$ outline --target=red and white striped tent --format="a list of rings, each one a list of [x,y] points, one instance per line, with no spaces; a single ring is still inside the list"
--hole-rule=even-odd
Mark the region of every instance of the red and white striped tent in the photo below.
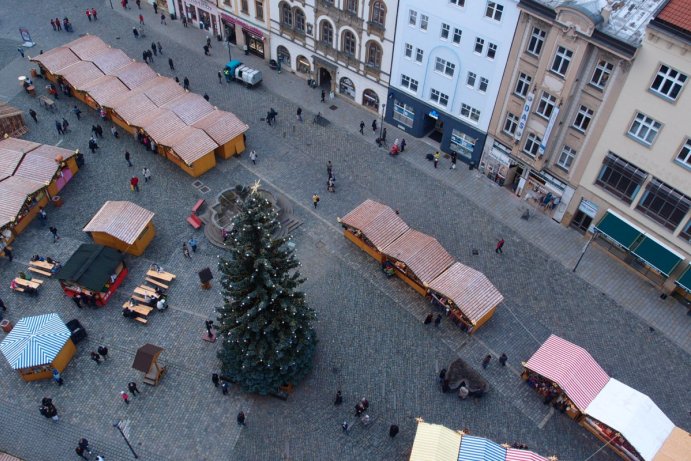
[[[549,461],[548,459],[533,452],[528,450],[512,448],[507,448],[506,453],[505,461]]]
[[[555,335],[551,335],[527,362],[525,368],[538,374],[557,384],[582,413],[605,386],[610,378],[590,354],[583,348]]]

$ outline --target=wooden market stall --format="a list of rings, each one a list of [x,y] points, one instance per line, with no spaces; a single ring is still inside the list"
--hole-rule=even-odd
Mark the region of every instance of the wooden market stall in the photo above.
[[[128,272],[124,262],[124,255],[117,250],[94,244],[82,244],[57,273],[56,277],[60,282],[62,288],[67,296],[72,297],[80,293],[87,303],[92,300],[94,305],[104,306],[112,295],[122,283]]]
[[[112,118],[114,105],[122,100],[124,95],[130,92],[123,82],[116,77],[109,75],[105,75],[93,81],[89,85],[84,88],[85,92],[85,103],[94,109],[104,109],[109,117]]]
[[[165,112],[163,109],[157,107],[152,101],[147,98],[142,96],[132,97],[128,93],[116,103],[112,110],[112,120],[118,125],[130,134],[134,134],[157,117]]]
[[[151,344],[146,344],[137,350],[132,367],[137,370],[145,373],[143,381],[146,384],[154,386],[158,384],[161,378],[166,371],[166,367],[158,363],[158,359],[161,353],[165,350],[158,346]]]
[[[412,446],[409,461],[458,461],[461,442],[461,435],[458,431],[454,431],[442,425],[426,423],[422,419],[418,418],[415,438]]]
[[[21,378],[26,382],[52,378],[54,369],[62,373],[77,350],[71,338],[71,332],[56,312],[42,315],[22,318],[7,335],[0,345],[0,349],[12,368],[18,371]]]
[[[541,395],[546,403],[552,403],[565,409],[566,413],[573,419],[579,418],[608,382],[610,378],[607,374],[587,351],[581,347],[552,334],[524,365],[523,379]]]
[[[397,275],[423,296],[427,296],[427,286],[437,277],[454,263],[454,259],[441,245],[436,239],[413,229],[410,229],[382,250],[385,258],[384,263],[388,262],[392,264]]]
[[[171,111],[177,115],[184,123],[191,126],[192,124],[214,111],[214,107],[200,95],[186,91],[185,93],[161,106],[163,108]]]
[[[688,461],[689,455],[691,452],[691,434],[678,427],[675,427],[665,441],[654,457],[652,461]]]
[[[244,134],[250,127],[232,113],[215,109],[191,125],[202,130],[219,146],[215,151],[218,158],[227,159],[233,156],[241,154],[245,149]]]
[[[120,49],[108,46],[105,48],[101,48],[89,58],[84,60],[92,62],[98,69],[106,75],[112,76],[117,70],[135,61]]]
[[[492,317],[497,307],[504,299],[502,295],[494,286],[484,274],[460,263],[456,262],[430,283],[428,293],[434,302],[448,309],[449,314],[456,323],[460,324],[463,329],[472,333]]]
[[[97,35],[86,34],[70,42],[66,43],[63,47],[70,49],[80,60],[89,61],[95,56],[101,53],[103,50],[108,48],[108,45]]]
[[[91,62],[85,61],[80,61],[66,67],[60,71],[62,75],[63,83],[71,89],[71,95],[83,103],[87,103],[87,96],[86,89],[98,79],[104,76],[103,72]]]
[[[116,69],[112,71],[111,75],[115,76],[121,80],[130,90],[132,90],[142,85],[147,81],[155,78],[158,74],[146,64],[140,62],[132,61],[132,62],[122,67]]]
[[[155,235],[155,228],[153,222],[154,213],[128,201],[107,201],[82,230],[89,233],[95,243],[137,256],[141,256]]]
[[[15,171],[14,176],[36,181],[47,185],[47,193],[51,198],[56,196],[73,177],[79,170],[78,160],[79,156],[77,152],[70,150],[48,145],[40,145],[40,146],[26,153],[22,161]]]
[[[30,223],[38,213],[41,208],[46,206],[49,200],[46,190],[46,185],[38,182],[15,176],[13,176],[0,181],[0,227],[9,220],[12,224],[12,232],[16,235],[20,234]]]
[[[0,101],[0,139],[2,139],[6,136],[17,137],[27,133],[28,130],[24,120],[22,111],[4,102]]]
[[[133,96],[137,95],[144,96],[153,102],[156,106],[160,107],[185,94],[186,92],[181,85],[171,78],[165,77],[159,75],[152,79],[148,80],[133,90],[131,94]]]
[[[64,47],[58,47],[30,58],[31,62],[36,62],[39,66],[41,74],[47,79],[53,83],[57,83],[58,77],[61,77],[61,70],[80,61],[80,58],[68,48]]]
[[[154,139],[161,148],[165,157],[177,165],[191,176],[196,177],[211,169],[216,165],[216,161],[214,153],[217,145],[204,131],[187,126],[181,130],[159,140]]]

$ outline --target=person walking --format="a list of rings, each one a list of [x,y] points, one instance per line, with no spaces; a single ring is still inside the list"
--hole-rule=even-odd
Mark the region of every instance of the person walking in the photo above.
[[[361,121],[359,127],[359,131],[363,136],[364,134],[364,129],[365,125],[364,121]]]
[[[343,402],[343,400],[341,390],[337,390],[337,392],[334,401],[334,405],[337,406],[341,405]]]
[[[127,386],[130,393],[134,396],[141,393],[138,388],[136,383],[134,382],[129,382]]]
[[[158,14],[158,6],[156,2],[153,3],[154,14]]]
[[[62,127],[63,133],[67,133],[69,130],[69,123],[63,116],[62,123]]]
[[[170,70],[175,71],[173,59],[172,61],[172,58],[169,58],[168,61],[168,65],[169,63]]]
[[[126,150],[124,154],[126,162],[127,162],[128,166],[128,167],[132,167],[133,165],[131,161],[131,157],[129,152]]]
[[[219,84],[222,84],[222,73],[223,72],[219,71],[217,72],[217,76]]]
[[[59,19],[60,18],[55,18],[55,23],[58,31],[61,31],[62,29],[61,23]]]
[[[255,150],[252,150],[249,155],[249,157],[253,164],[256,165],[257,155]]]
[[[103,138],[103,130],[100,124],[96,124],[95,127],[95,133],[98,138]]]
[[[488,354],[489,355],[485,356],[481,363],[484,370],[485,369],[486,369],[490,362],[492,358],[492,356]]]
[[[404,138],[402,138],[400,144],[400,152],[404,152],[406,144],[406,142]]]
[[[37,113],[32,109],[30,109],[29,112],[29,114],[36,124],[37,122],[38,124]]]
[[[93,350],[90,354],[90,358],[98,365],[100,365],[100,360],[101,360],[100,356],[97,352],[93,352]]]
[[[144,179],[145,183],[147,183],[151,178],[151,173],[148,167],[144,167],[142,170],[142,172]]]
[[[188,244],[190,248],[191,248],[193,253],[196,253],[198,245],[198,241],[193,237],[192,237],[188,240]]]
[[[136,0],[135,2],[139,10],[141,10],[141,0]]]
[[[77,446],[75,449],[76,454],[81,458],[85,460],[89,460],[89,458],[84,454],[85,452],[84,448],[80,447],[82,446]]]
[[[190,258],[191,260],[191,255],[189,251],[189,249],[186,243],[183,243],[182,252],[183,250],[183,256],[186,258]]]
[[[104,360],[108,358],[107,357],[109,351],[107,347],[102,345],[97,348],[98,355],[99,354]]]
[[[208,45],[204,45],[203,47],[204,53],[206,56],[210,56],[209,47]]]
[[[89,149],[91,150],[92,154],[95,154],[96,151],[99,147],[94,137],[92,136],[89,141],[88,144]]]
[[[243,411],[240,411],[237,416],[237,421],[238,425],[244,426],[247,424],[245,423],[246,417]]]
[[[184,77],[183,82],[183,89],[188,90],[189,90],[190,85],[189,83],[189,79],[186,77]]]
[[[435,325],[435,327],[439,328],[442,320],[442,315],[438,313],[434,321]]]
[[[82,307],[81,301],[82,299],[80,294],[78,292],[76,295],[71,298],[78,308],[81,309]]]
[[[131,190],[137,192],[139,192],[139,188],[138,183],[139,183],[139,179],[137,176],[133,176],[130,181]]]
[[[399,432],[399,428],[398,425],[394,424],[392,424],[389,429],[389,436],[390,438],[394,438]]]
[[[313,205],[316,210],[318,205],[320,199],[319,195],[315,193],[314,195],[313,193],[312,199]]]
[[[78,443],[78,447],[81,447],[84,451],[90,453],[88,454],[92,454],[92,452],[89,446],[89,443],[87,439],[83,438],[81,438]]]
[[[505,240],[502,238],[497,242],[495,250],[495,253],[502,254],[503,252],[503,247],[505,243]]]
[[[503,352],[499,358],[500,365],[505,367],[506,365],[507,359],[508,361],[508,356],[504,353]]]
[[[156,43],[159,55],[163,55],[161,42],[159,41],[156,42]]]
[[[52,27],[54,31],[57,31],[57,29],[54,19],[50,19],[52,20],[50,22]]]
[[[433,160],[434,168],[437,168],[441,155],[439,151],[436,151],[433,155]]]
[[[50,225],[49,230],[53,237],[53,243],[54,243],[61,238],[60,237],[58,234],[58,231],[56,227],[55,226],[51,226]]]
[[[297,120],[302,123],[303,122],[302,113],[302,108],[300,107],[298,107],[296,113]]]
[[[433,314],[431,313],[429,313],[426,317],[424,321],[423,320],[423,324],[427,325],[432,323],[433,319]]]
[[[204,93],[203,98],[208,102],[210,98],[209,97],[207,93]]]
[[[454,151],[452,151],[450,155],[451,159],[451,164],[450,169],[456,169],[457,155],[458,154]]]
[[[112,125],[111,130],[111,134],[112,134],[114,138],[119,139],[119,133],[114,125],[113,127]]]
[[[64,381],[60,373],[57,369],[53,369],[52,376],[53,381],[60,386],[64,385]]]
[[[72,110],[72,111],[76,116],[78,121],[79,120],[80,120],[81,111],[75,104]]]
[[[97,13],[96,9],[95,8],[91,8],[91,14],[95,22],[96,21],[98,20]]]
[[[91,11],[88,7],[86,10],[86,15],[88,19],[89,22],[93,21],[92,20],[91,15]]]
[[[144,18],[142,14],[139,14],[139,21],[140,25],[145,25],[144,20]]]
[[[225,381],[221,384],[221,388],[223,395],[228,395],[229,388],[229,384]]]
[[[213,373],[212,376],[212,381],[215,387],[219,387],[219,376],[217,373]]]
[[[331,160],[327,161],[327,177],[328,179],[333,178],[333,166]]]
[[[59,135],[64,135],[64,133],[61,122],[57,120],[55,122],[56,130],[57,130]]]
[[[121,391],[120,394],[121,397],[125,404],[129,405],[129,396],[125,391]]]
[[[322,88],[321,93],[321,102],[324,103],[325,101],[326,94],[324,90]]]
[[[152,42],[151,45],[151,49],[154,55],[157,56],[158,54],[158,50],[155,42]]]
[[[164,13],[161,13],[160,18],[161,20],[161,24],[166,25],[167,25],[166,18]]]
[[[377,123],[376,119],[374,119],[371,125],[373,132],[376,132],[377,128]]]
[[[133,27],[132,32],[133,30],[133,34],[136,40],[137,39],[139,38],[139,33],[136,27]]]

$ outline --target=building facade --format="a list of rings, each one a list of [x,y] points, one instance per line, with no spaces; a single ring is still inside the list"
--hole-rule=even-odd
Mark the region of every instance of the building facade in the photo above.
[[[599,230],[598,235],[613,244],[612,252],[619,254],[634,267],[656,281],[665,282],[669,292],[687,271],[691,252],[691,184],[691,91],[688,87],[691,74],[691,14],[688,10],[689,2],[684,0],[671,0],[648,26],[644,40],[621,91],[617,105],[608,117],[569,209],[568,214],[573,215],[571,225],[583,231]],[[690,280],[686,282],[686,290],[691,291]]]
[[[386,110],[387,121],[416,137],[427,136],[440,143],[440,149],[445,152],[457,152],[459,160],[477,165],[480,159],[488,127],[505,68],[519,14],[516,0],[467,1],[463,0],[432,0],[424,1],[404,0],[399,4],[389,98]]]
[[[386,100],[395,29],[396,1],[372,0],[282,0],[271,2],[271,51],[283,70],[288,69],[308,80],[312,80],[331,97],[337,95],[378,113]]]
[[[519,6],[521,13],[509,58],[514,65],[506,70],[490,125],[480,168],[489,178],[511,190],[558,222],[570,221],[567,210],[594,148],[601,137],[603,128],[616,102],[639,46],[647,23],[663,0],[635,0],[611,4],[605,1],[521,0]]]
[[[267,0],[218,0],[218,13],[221,26],[221,34],[226,42],[235,45],[240,52],[247,52],[267,60],[271,59],[270,50],[270,9]],[[234,55],[229,46],[229,56],[235,59],[241,59],[237,50]]]

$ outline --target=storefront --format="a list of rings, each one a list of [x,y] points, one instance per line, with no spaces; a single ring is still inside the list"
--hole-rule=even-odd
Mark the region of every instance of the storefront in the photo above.
[[[691,262],[686,268],[682,275],[677,279],[675,283],[676,285],[675,296],[679,299],[685,300],[687,303],[691,303]]]
[[[546,171],[537,171],[530,169],[527,175],[520,178],[516,190],[516,194],[523,197],[525,201],[534,206],[543,212],[557,222],[561,221],[573,195],[574,189],[553,175]]]
[[[575,228],[581,233],[590,232],[593,221],[598,213],[599,207],[597,204],[589,200],[582,198],[572,220],[571,221],[570,226]]]
[[[211,32],[214,37],[221,34],[221,23],[216,13],[217,11],[215,2],[204,0],[178,0],[178,4],[181,14],[184,14],[187,19],[192,25]]]
[[[225,39],[230,42],[242,47],[247,46],[247,51],[263,59],[267,58],[265,50],[265,43],[267,39],[267,35],[261,30],[247,23],[227,14],[220,13],[221,18],[223,23]],[[242,41],[237,39],[242,36]]]
[[[517,169],[517,163],[511,157],[511,148],[506,146],[495,140],[486,155],[484,155],[480,164],[479,170],[491,180],[501,186],[505,186],[509,187],[513,184]]]

